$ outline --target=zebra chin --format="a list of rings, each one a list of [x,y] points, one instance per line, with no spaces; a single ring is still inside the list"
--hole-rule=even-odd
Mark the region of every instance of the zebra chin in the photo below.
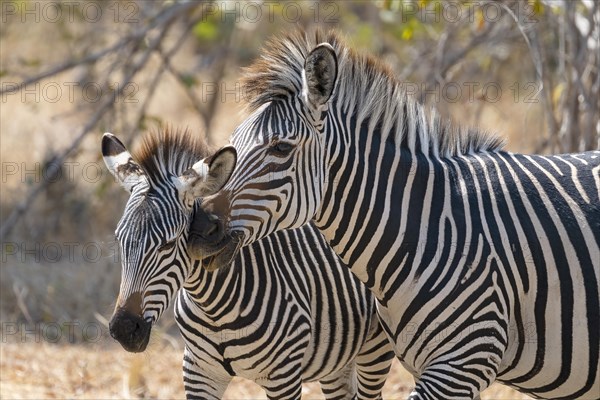
[[[216,245],[207,245],[199,236],[191,236],[188,242],[188,252],[192,258],[202,261],[200,265],[208,271],[214,271],[219,269],[228,267],[232,263],[239,253],[242,242],[237,236],[231,235],[227,235],[221,242]]]

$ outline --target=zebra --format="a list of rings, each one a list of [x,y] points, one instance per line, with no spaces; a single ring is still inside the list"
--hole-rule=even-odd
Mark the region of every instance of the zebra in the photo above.
[[[106,132],[102,140],[102,154],[109,170],[130,195],[116,230],[122,264],[122,276],[117,304],[109,325],[110,334],[128,351],[143,352],[149,341],[151,329],[175,297],[176,321],[185,343],[183,366],[184,385],[187,398],[220,399],[234,375],[253,380],[264,389],[269,399],[300,399],[302,381],[320,381],[326,399],[379,399],[394,356],[391,346],[377,319],[374,298],[332,251],[316,228],[310,224],[297,230],[275,234],[242,250],[229,266],[215,271],[187,252],[188,235],[201,230],[206,218],[196,199],[218,190],[230,175],[235,163],[235,151],[229,146],[208,157],[209,150],[201,137],[170,130],[143,137],[141,149],[131,155],[116,137]]]
[[[235,130],[230,141],[238,153],[238,165],[221,191],[203,199],[202,206],[214,223],[205,228],[222,232],[208,239],[196,238],[188,244],[193,251],[205,252],[206,263],[222,264],[225,255],[277,231],[297,228],[312,221],[339,257],[376,297],[378,313],[398,359],[415,378],[415,386],[408,399],[476,399],[495,380],[539,399],[598,399],[600,395],[599,359],[600,355],[600,151],[548,156],[516,154],[503,150],[503,139],[479,130],[457,127],[410,97],[388,67],[369,56],[355,53],[336,32],[294,32],[272,40],[261,57],[248,68],[243,87],[252,113]]]

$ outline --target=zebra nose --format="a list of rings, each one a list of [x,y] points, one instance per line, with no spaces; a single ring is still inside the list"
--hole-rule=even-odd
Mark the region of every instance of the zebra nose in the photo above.
[[[216,217],[207,213],[200,212],[196,214],[191,226],[191,235],[198,235],[205,243],[215,243],[220,241],[224,235],[224,230],[223,225],[220,220]]]
[[[111,336],[121,344],[124,349],[130,352],[140,352],[144,351],[149,341],[151,327],[151,323],[145,320],[140,316],[131,313],[124,309],[118,309],[116,313],[113,316],[109,324],[109,331]]]
[[[206,228],[204,232],[202,232],[202,236],[206,239],[209,239],[216,236],[217,235],[219,231],[219,227],[217,222],[213,222],[206,225]]]

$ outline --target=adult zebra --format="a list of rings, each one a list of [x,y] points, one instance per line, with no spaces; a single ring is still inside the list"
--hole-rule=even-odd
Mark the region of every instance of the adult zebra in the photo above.
[[[386,67],[349,49],[335,34],[294,34],[273,40],[261,59],[249,68],[245,87],[253,114],[236,129],[230,141],[238,151],[238,163],[230,180],[219,193],[204,200],[202,207],[216,219],[214,223],[223,233],[208,240],[195,240],[189,244],[209,256],[206,262],[218,265],[236,249],[282,229],[298,228],[312,219],[337,254],[377,297],[379,315],[401,361],[417,380],[411,399],[474,399],[495,380],[535,397],[552,399],[599,398],[600,151],[543,157],[505,153],[500,139],[474,130],[460,132],[408,97]]]
[[[213,272],[192,259],[186,249],[190,223],[202,226],[206,217],[193,199],[218,190],[227,179],[235,163],[235,151],[229,147],[202,161],[209,151],[201,139],[190,135],[167,131],[144,138],[141,150],[131,155],[115,136],[105,133],[102,143],[102,153],[109,170],[131,194],[116,230],[116,237],[121,247],[122,279],[116,308],[110,323],[110,333],[128,351],[144,351],[149,339],[151,328],[176,295],[176,320],[185,342],[184,381],[187,398],[220,399],[233,376],[240,376],[254,381],[264,388],[269,399],[301,399],[301,382],[319,380],[326,399],[379,398],[393,358],[392,348],[377,319],[373,297],[339,260],[313,226],[273,235],[241,251],[230,267]]]

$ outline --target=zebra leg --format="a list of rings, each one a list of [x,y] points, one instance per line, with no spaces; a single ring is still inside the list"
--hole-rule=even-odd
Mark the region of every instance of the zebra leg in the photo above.
[[[218,400],[222,399],[224,393],[232,378],[226,374],[219,374],[212,368],[200,368],[194,360],[192,353],[186,349],[184,353],[183,364],[183,378],[186,395],[187,400],[195,399]]]
[[[357,399],[357,389],[356,368],[354,363],[349,363],[346,367],[320,380],[321,389],[326,400],[348,400]]]
[[[379,322],[379,318],[375,315],[372,320],[369,336],[365,342],[356,358],[356,366],[358,385],[358,399],[381,399],[381,392],[388,376],[395,354],[388,338]]]

